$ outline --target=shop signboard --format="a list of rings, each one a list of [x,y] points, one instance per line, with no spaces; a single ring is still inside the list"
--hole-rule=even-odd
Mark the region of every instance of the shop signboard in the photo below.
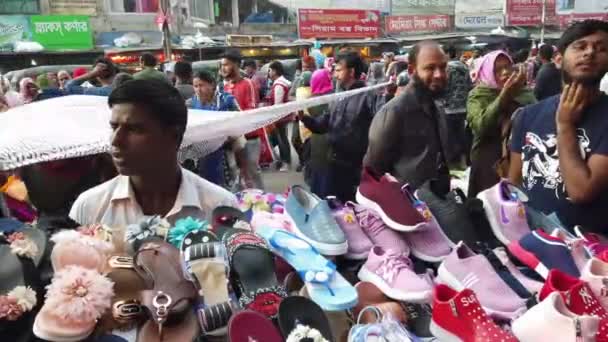
[[[539,26],[542,22],[543,0],[507,0],[507,7],[506,9],[508,25],[515,26]],[[559,23],[556,15],[556,0],[546,0],[545,8],[546,12],[545,23],[549,25],[555,25]]]
[[[50,14],[72,15],[80,15],[95,16],[97,12],[97,0],[49,0]]]
[[[31,38],[31,32],[28,17],[23,15],[0,15],[0,51],[12,51],[14,43],[18,41],[29,41]]]
[[[589,19],[608,20],[608,0],[557,0],[557,11],[560,21],[560,26],[566,27],[573,22]]]
[[[93,48],[92,32],[88,16],[64,16],[50,15],[48,16],[30,16],[32,34],[33,40],[39,43],[47,50],[88,50]]]
[[[475,14],[471,13],[455,14],[455,25],[457,28],[470,29],[495,28],[500,26],[504,26],[504,15],[500,14],[487,14],[479,13]]]
[[[402,15],[398,16],[389,16],[385,17],[386,27],[386,33],[402,33],[425,32],[435,32],[446,31],[451,27],[450,22],[450,16],[446,15]]]
[[[439,14],[448,15],[454,15],[456,0],[392,0],[392,15],[435,15]]]
[[[327,9],[299,9],[298,14],[298,29],[300,38],[306,39],[311,38],[375,38],[379,36],[380,32],[380,12],[375,10]]]

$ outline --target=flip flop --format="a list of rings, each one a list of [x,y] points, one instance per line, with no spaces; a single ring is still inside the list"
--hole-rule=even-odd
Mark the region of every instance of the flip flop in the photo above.
[[[323,310],[314,302],[304,297],[296,296],[286,298],[282,301],[279,307],[279,316],[278,320],[281,332],[286,340],[294,339],[295,341],[299,341],[304,338],[311,338],[315,341],[322,341],[317,338],[321,337],[328,341],[333,340],[330,324]]]
[[[258,312],[246,310],[234,315],[230,320],[228,328],[229,342],[250,342],[254,341],[261,342],[283,342],[282,336],[270,320]]]
[[[204,298],[205,305],[213,305],[225,302],[231,299],[228,289],[229,283],[227,273],[228,271],[225,259],[226,254],[224,245],[220,242],[210,242],[208,243],[200,243],[189,247],[183,253],[184,260],[187,266],[195,284],[200,291],[199,292]]]
[[[229,262],[232,283],[242,308],[256,311],[262,313],[268,317],[274,317],[278,312],[278,306],[282,299],[288,296],[284,288],[278,281],[275,272],[274,257],[264,240],[253,232],[234,229],[223,237]]]
[[[266,240],[273,252],[281,257],[295,269],[305,283],[310,297],[325,310],[330,311],[338,311],[350,309],[357,304],[358,297],[355,288],[349,283],[344,278],[340,273],[336,272],[336,266],[320,254],[310,243],[291,233],[280,229],[269,227],[261,227],[255,232]]]

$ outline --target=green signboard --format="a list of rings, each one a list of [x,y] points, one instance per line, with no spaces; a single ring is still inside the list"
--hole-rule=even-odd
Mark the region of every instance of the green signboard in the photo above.
[[[28,41],[31,39],[30,24],[27,16],[19,15],[8,15],[10,16],[0,15],[0,51],[12,51],[14,43],[18,41]]]
[[[30,16],[32,39],[39,43],[47,50],[88,50],[93,48],[93,40],[91,27],[88,16],[49,15],[51,16]]]

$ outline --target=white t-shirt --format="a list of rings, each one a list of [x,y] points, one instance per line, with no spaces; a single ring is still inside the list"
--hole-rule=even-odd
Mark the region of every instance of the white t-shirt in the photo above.
[[[70,218],[83,225],[99,223],[114,227],[122,227],[140,222],[145,216],[140,206],[137,202],[128,177],[120,175],[108,181],[81,194],[72,206],[70,213]],[[182,168],[182,181],[180,185],[174,206],[165,217],[172,225],[179,219],[189,216],[210,221],[212,212],[217,206],[226,206],[239,207],[236,198],[233,194],[218,186],[201,178],[195,174]]]
[[[603,78],[600,83],[600,90],[604,92],[606,94],[608,94],[608,73],[606,73],[606,74]]]

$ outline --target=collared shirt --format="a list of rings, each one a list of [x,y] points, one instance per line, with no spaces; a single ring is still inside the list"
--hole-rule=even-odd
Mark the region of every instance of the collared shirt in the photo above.
[[[106,224],[111,227],[123,227],[127,225],[137,223],[146,216],[137,201],[128,177],[120,175],[108,181],[81,194],[72,207],[70,214],[70,218],[83,225],[98,223]],[[163,217],[173,224],[180,218],[191,217],[210,221],[212,212],[217,206],[230,206],[237,207],[237,201],[235,196],[226,190],[199,177],[195,174],[182,168],[182,179],[173,208]]]

